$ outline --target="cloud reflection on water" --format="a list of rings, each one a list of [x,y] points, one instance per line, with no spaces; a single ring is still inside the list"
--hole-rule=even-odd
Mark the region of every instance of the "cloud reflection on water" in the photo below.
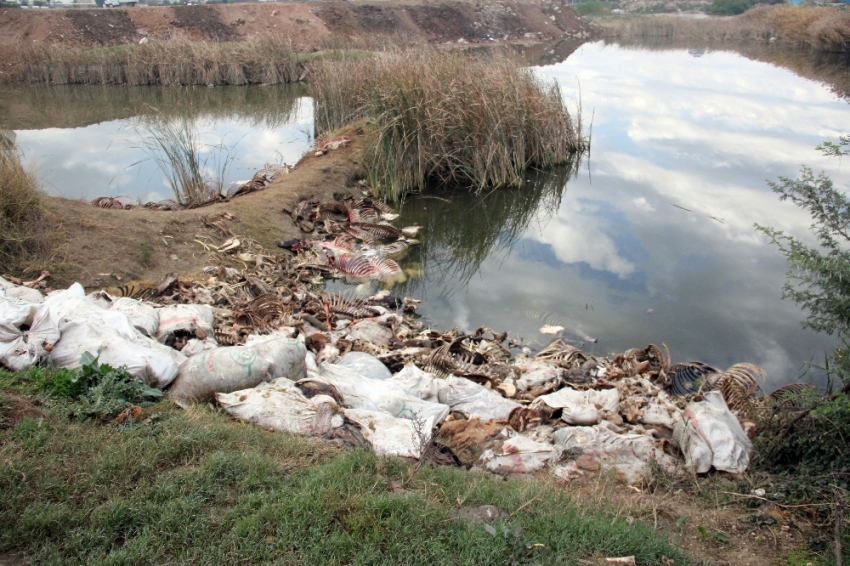
[[[528,313],[547,312],[562,317],[601,341],[583,348],[601,355],[651,343],[668,343],[675,361],[697,359],[722,368],[743,360],[759,364],[769,371],[769,389],[798,378],[802,361],[820,362],[834,340],[800,328],[805,315],[793,302],[779,299],[787,268],[784,259],[753,227],[754,223],[769,225],[808,239],[809,217],[789,203],[781,203],[765,182],[782,176],[795,177],[803,162],[834,177],[838,186],[847,186],[848,170],[823,157],[813,147],[840,132],[835,127],[846,122],[848,107],[825,87],[784,70],[731,53],[713,52],[694,59],[685,51],[628,50],[587,43],[561,64],[538,68],[541,74],[558,79],[568,99],[580,96],[586,119],[594,111],[592,152],[589,167],[567,185],[558,209],[545,224],[532,222],[509,254],[485,261],[463,289],[425,282],[420,286],[427,299],[420,310],[436,321],[469,320],[473,326],[484,324],[543,344],[550,338],[537,332],[542,324]]]

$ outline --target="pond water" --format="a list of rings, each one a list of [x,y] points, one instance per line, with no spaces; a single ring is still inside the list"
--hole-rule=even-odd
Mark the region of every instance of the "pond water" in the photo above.
[[[753,224],[775,227],[812,241],[808,236],[809,217],[789,203],[780,203],[766,181],[796,176],[802,163],[830,174],[838,187],[848,187],[848,166],[822,156],[814,146],[846,132],[850,108],[840,89],[801,77],[786,69],[728,52],[627,49],[593,42],[582,46],[561,63],[538,67],[539,74],[557,79],[570,100],[581,100],[586,124],[592,116],[592,153],[573,179],[566,171],[532,177],[527,190],[494,193],[481,200],[458,192],[410,199],[403,208],[401,222],[426,226],[422,246],[405,259],[410,278],[400,290],[424,300],[419,310],[439,327],[507,329],[536,348],[552,339],[538,330],[547,324],[565,327],[564,337],[584,344],[582,350],[602,354],[664,342],[677,362],[700,360],[722,369],[740,361],[758,364],[769,373],[766,390],[799,378],[803,361],[821,362],[835,340],[800,328],[806,313],[781,296],[787,266],[784,259]]]
[[[225,189],[233,182],[248,180],[264,164],[295,163],[313,144],[312,101],[301,84],[262,87],[187,88],[58,86],[54,87],[17,87],[0,89],[0,127],[14,131],[26,165],[34,166],[47,194],[90,200],[100,196],[128,196],[143,202],[173,199],[174,194],[153,157],[151,126],[156,129],[157,124],[187,125],[197,134],[195,146],[207,178],[220,176],[221,167],[227,165],[222,179]]]
[[[406,200],[399,225],[424,225],[421,241],[400,263],[409,277],[393,291],[422,299],[419,311],[435,328],[506,330],[532,348],[542,348],[553,336],[539,332],[545,325],[565,327],[561,336],[601,356],[652,343],[668,345],[674,361],[699,360],[721,368],[746,360],[768,370],[767,390],[800,377],[804,361],[820,362],[835,340],[800,328],[806,313],[780,296],[787,266],[774,247],[753,228],[757,222],[809,239],[807,215],[775,197],[766,181],[796,176],[802,163],[831,175],[839,187],[848,187],[848,167],[815,151],[816,144],[846,132],[850,86],[847,62],[814,60],[781,52],[738,53],[690,49],[645,49],[592,43],[553,49],[538,59],[537,73],[558,80],[570,104],[582,103],[585,125],[592,123],[592,153],[575,167],[528,175],[527,187],[476,198],[462,191],[439,192]],[[216,157],[232,159],[225,181],[245,180],[266,163],[295,162],[313,143],[312,104],[302,88],[272,87],[193,89],[62,87],[6,87],[0,90],[0,128],[13,130],[27,162],[36,166],[49,194],[78,198],[126,195],[146,201],[173,197],[170,190],[143,147],[150,120],[191,120],[202,138],[199,147],[211,170]],[[218,144],[228,148],[224,155],[211,148]]]

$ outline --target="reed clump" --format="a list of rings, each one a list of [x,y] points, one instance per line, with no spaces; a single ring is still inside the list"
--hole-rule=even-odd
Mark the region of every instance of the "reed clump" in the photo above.
[[[809,5],[761,5],[735,17],[698,19],[663,16],[604,22],[598,22],[603,26],[608,37],[627,40],[643,40],[698,41],[710,43],[731,42],[774,42],[801,48],[828,52],[845,53],[850,52],[850,12],[842,7]]]
[[[58,247],[58,230],[44,208],[36,176],[23,166],[11,135],[0,130],[0,274],[8,273],[21,275],[35,272],[50,267],[56,258]]]
[[[57,84],[118,85],[161,85],[165,86],[274,84],[298,81],[303,77],[304,70],[297,53],[286,38],[268,35],[237,43],[221,43],[177,38],[165,41],[153,41],[140,45],[125,45],[106,48],[88,49],[51,45],[35,46],[20,52],[18,78],[22,82]]]
[[[546,168],[567,162],[571,156],[586,149],[588,141],[582,137],[580,111],[574,120],[566,109],[558,83],[542,81],[516,59],[505,53],[477,55],[431,49],[421,49],[414,51],[392,51],[379,53],[372,57],[344,58],[319,61],[312,69],[310,84],[315,100],[315,117],[318,131],[332,130],[355,121],[366,119],[367,131],[364,158],[368,181],[377,195],[396,201],[408,193],[422,191],[432,182],[468,186],[477,192],[493,187],[519,187],[523,185],[526,169],[533,167]]]
[[[222,193],[227,169],[233,158],[233,147],[226,147],[223,141],[214,145],[204,143],[201,139],[193,116],[183,116],[172,118],[153,109],[150,113],[142,117],[139,124],[135,128],[141,139],[141,147],[156,164],[163,174],[177,201],[182,207],[193,208],[218,200]]]

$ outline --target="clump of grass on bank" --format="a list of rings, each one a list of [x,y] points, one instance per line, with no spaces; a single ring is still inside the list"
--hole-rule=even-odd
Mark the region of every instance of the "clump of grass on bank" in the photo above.
[[[300,79],[304,71],[292,46],[285,38],[270,35],[238,43],[221,43],[183,39],[150,42],[143,45],[125,45],[107,48],[89,49],[55,45],[34,46],[20,52],[19,81],[55,84],[125,85],[163,85],[168,86],[273,84],[293,82]]]
[[[233,158],[233,146],[227,148],[223,141],[214,145],[202,143],[194,117],[184,115],[173,119],[155,111],[140,118],[140,124],[136,128],[137,133],[141,134],[141,147],[157,165],[175,195],[175,200],[183,206],[191,208],[203,205],[217,200],[222,193],[228,167]]]
[[[700,19],[669,17],[640,18],[601,23],[607,36],[627,40],[649,40],[666,39],[672,41],[730,42],[777,42],[797,47],[822,51],[843,53],[850,52],[850,11],[840,7],[807,5],[777,5],[773,6],[758,6],[736,17],[719,19]]]
[[[503,53],[476,56],[460,52],[421,49],[414,51],[391,51],[369,57],[323,60],[312,67],[310,86],[315,98],[316,123],[320,131],[332,130],[365,117],[368,123],[364,162],[370,184],[377,193],[392,200],[399,200],[405,193],[424,190],[430,181],[469,186],[477,192],[492,187],[521,187],[528,167],[544,168],[567,162],[571,156],[586,149],[587,141],[582,137],[580,113],[574,120],[565,108],[558,83],[542,81],[516,59]]]
[[[23,274],[34,273],[51,266],[57,250],[57,230],[43,207],[38,183],[34,174],[24,168],[11,136],[0,130],[0,273]]]
[[[342,449],[326,442],[280,433],[270,433],[252,425],[237,422],[203,405],[184,412],[162,403],[145,409],[136,421],[105,425],[97,421],[71,422],[51,409],[51,398],[42,398],[38,415],[18,406],[19,419],[0,430],[0,552],[21,553],[33,563],[137,564],[236,563],[323,564],[577,564],[579,559],[635,555],[639,564],[660,564],[664,555],[680,566],[690,561],[663,536],[641,522],[632,523],[600,509],[579,506],[557,485],[542,481],[515,481],[453,468],[416,467],[396,458],[379,458],[367,451]],[[512,516],[494,523],[495,535],[479,524],[450,516],[457,507],[493,504]],[[3,395],[21,395],[29,385],[25,376],[0,372],[0,412]]]

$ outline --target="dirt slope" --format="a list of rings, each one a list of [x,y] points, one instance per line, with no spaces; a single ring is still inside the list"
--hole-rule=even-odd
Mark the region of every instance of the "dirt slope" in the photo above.
[[[381,2],[356,0],[351,2],[291,3],[250,3],[163,7],[141,6],[127,9],[53,10],[0,9],[0,49],[5,50],[45,43],[90,46],[112,45],[135,42],[146,36],[152,39],[164,39],[177,36],[219,41],[232,41],[270,33],[289,37],[298,49],[309,50],[334,35],[338,38],[398,35],[412,40],[442,43],[462,40],[474,43],[495,40],[548,40],[588,32],[590,28],[578,18],[563,0],[459,0],[439,2],[400,0]]]

